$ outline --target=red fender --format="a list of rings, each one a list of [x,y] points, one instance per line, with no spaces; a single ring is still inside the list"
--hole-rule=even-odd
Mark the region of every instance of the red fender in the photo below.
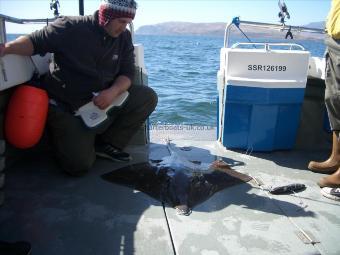
[[[15,90],[9,102],[6,114],[5,125],[5,133],[7,141],[14,146],[22,149],[29,148],[38,143],[43,133],[47,117],[48,107],[48,102],[49,100],[46,91],[38,88],[27,85],[22,85]]]

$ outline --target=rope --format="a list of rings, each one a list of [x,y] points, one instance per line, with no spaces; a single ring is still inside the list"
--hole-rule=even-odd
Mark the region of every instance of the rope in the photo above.
[[[233,18],[232,22],[239,30],[246,38],[250,43],[252,43],[253,48],[257,49],[256,48],[256,45],[255,47],[254,42],[252,42],[248,36],[244,33],[240,27],[239,28],[240,22],[239,17],[234,17],[236,18]]]

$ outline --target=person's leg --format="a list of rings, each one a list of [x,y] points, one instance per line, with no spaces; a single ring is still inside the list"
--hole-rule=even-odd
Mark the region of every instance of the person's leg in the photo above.
[[[324,187],[340,188],[340,166],[337,171],[331,175],[326,177],[324,177],[319,180],[318,184],[321,188]]]
[[[328,53],[326,57],[326,65],[325,82],[326,86],[325,95],[325,102],[329,118],[330,124],[332,130],[337,132],[337,136],[340,130],[340,40],[335,40],[331,38],[326,39],[328,49]]]
[[[340,166],[340,142],[339,138],[340,122],[340,40],[335,40],[329,37],[326,37],[326,43],[328,47],[328,52],[326,56],[326,63],[325,82],[326,86],[325,95],[325,103],[331,127],[333,131],[333,141],[332,152],[330,156],[326,161],[322,162],[310,162],[308,168],[314,172],[329,174],[335,173]]]
[[[309,162],[308,169],[309,169],[314,172],[318,173],[327,174],[331,174],[335,172],[340,166],[340,142],[337,137],[336,132],[333,131],[332,145],[332,149],[331,154],[327,160],[320,162],[313,161]]]
[[[138,130],[148,117],[154,110],[157,104],[158,99],[156,93],[150,87],[144,86],[140,86],[136,85],[130,87],[129,92],[130,94],[127,102],[119,112],[114,119],[112,123],[106,131],[100,135],[100,139],[105,143],[108,143],[115,147],[119,149],[123,149],[128,143],[132,137]]]
[[[70,113],[61,110],[54,106],[50,106],[49,110],[47,123],[52,144],[57,161],[63,170],[72,175],[77,176],[83,175],[85,173],[91,168],[96,158],[94,149],[95,133],[86,127],[80,118],[74,116]]]
[[[321,178],[318,183],[318,184],[321,188],[324,187],[340,188],[340,165],[335,172],[331,175],[326,177]],[[340,144],[340,140],[339,131],[335,131],[334,133],[336,134],[337,142],[339,144]]]
[[[340,127],[340,40],[335,40],[330,37],[326,38],[326,43],[328,47],[328,56],[326,59],[327,63],[326,74],[326,78],[325,80],[326,84],[325,101],[330,122],[331,127],[336,137],[335,141],[338,147],[334,157],[338,160],[338,167],[335,173],[330,176],[325,177],[321,179],[318,183],[320,187],[340,187],[340,167],[339,163],[340,159],[340,133],[339,135]]]

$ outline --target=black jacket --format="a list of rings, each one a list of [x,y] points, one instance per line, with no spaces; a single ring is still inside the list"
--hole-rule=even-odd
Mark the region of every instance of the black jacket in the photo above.
[[[48,92],[50,97],[67,105],[72,109],[76,109],[80,106],[90,101],[93,96],[92,93],[110,87],[117,76],[124,75],[133,80],[134,70],[134,49],[130,32],[127,30],[116,38],[110,37],[103,28],[98,25],[98,11],[94,15],[71,17],[61,17],[44,28],[29,35],[34,47],[34,54],[44,54],[48,52],[54,53],[50,67],[50,71],[45,80],[45,88]]]

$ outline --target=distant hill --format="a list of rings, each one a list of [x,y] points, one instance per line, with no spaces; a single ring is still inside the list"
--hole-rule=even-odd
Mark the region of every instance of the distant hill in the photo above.
[[[319,22],[313,22],[306,25],[304,26],[306,27],[313,28],[324,29],[325,27],[325,22],[323,21]]]
[[[136,34],[145,35],[201,35],[220,36],[224,36],[225,28],[227,24],[223,22],[207,23],[202,23],[180,22],[166,22],[153,25],[148,25],[142,26],[136,30]],[[264,38],[268,37],[273,38],[282,38],[283,36],[284,31],[281,31],[264,28],[255,28],[251,26],[242,25],[242,30],[248,35],[254,37],[259,37]],[[306,26],[312,28],[324,28],[324,22],[313,22],[303,26]],[[315,35],[311,36],[310,34],[300,33],[299,36],[304,39],[307,38],[314,38],[315,40]],[[317,39],[321,39],[323,37],[319,34]],[[237,30],[235,27],[233,30]]]
[[[140,27],[136,32],[138,34],[143,34],[154,35],[152,34],[161,35],[181,35],[185,34],[190,35],[219,35],[225,29],[226,23],[219,22],[215,23],[201,23],[179,22],[164,22],[166,23],[161,23],[153,25],[148,25]]]

